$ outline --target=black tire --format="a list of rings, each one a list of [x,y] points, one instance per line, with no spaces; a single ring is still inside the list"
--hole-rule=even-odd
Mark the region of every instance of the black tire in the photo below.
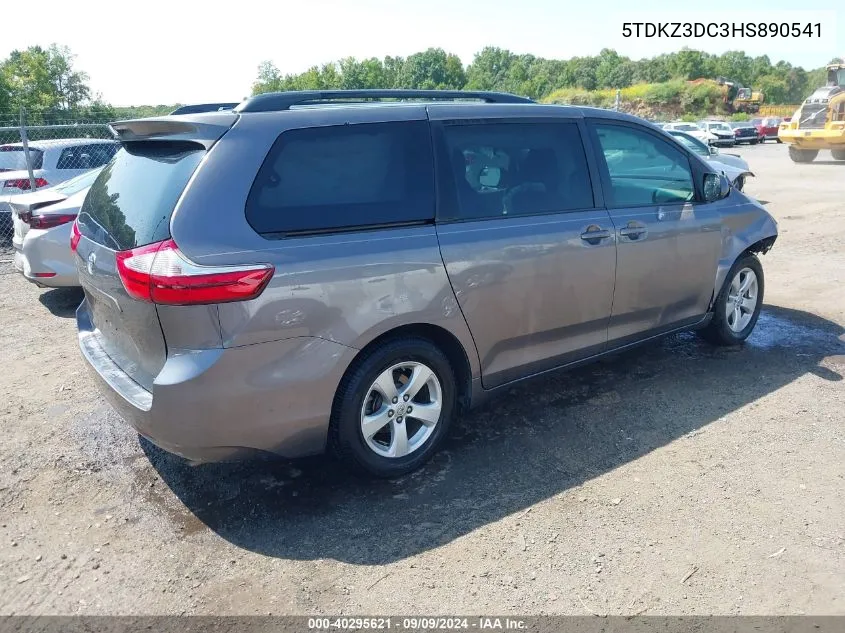
[[[782,142],[783,141],[779,138],[775,139],[776,141],[776,143],[781,144]]]
[[[352,470],[382,478],[395,478],[416,470],[431,458],[446,436],[457,411],[457,395],[455,375],[445,354],[429,340],[416,337],[405,337],[390,340],[355,361],[342,380],[336,393],[329,427],[328,446],[330,452]],[[371,385],[386,370],[392,366],[403,362],[414,362],[423,363],[432,370],[440,383],[441,397],[441,414],[432,433],[419,448],[403,457],[387,457],[379,455],[368,446],[361,429],[361,413]]]
[[[756,139],[752,140],[750,142],[751,145],[755,145],[758,144],[758,140]]]
[[[845,149],[841,150],[831,150],[831,153],[834,160],[843,161],[845,161]]]
[[[792,161],[798,163],[811,163],[817,156],[820,150],[802,150],[790,145],[789,148],[789,155]]]
[[[714,304],[713,311],[713,316],[708,326],[699,332],[702,338],[715,345],[724,346],[738,345],[746,340],[753,330],[759,317],[763,301],[764,291],[764,278],[762,266],[759,260],[755,255],[748,253],[739,258],[730,269],[723,286]],[[757,302],[750,321],[740,332],[734,331],[729,325],[726,312],[726,308],[732,281],[737,274],[745,268],[752,270],[756,276],[758,287]]]

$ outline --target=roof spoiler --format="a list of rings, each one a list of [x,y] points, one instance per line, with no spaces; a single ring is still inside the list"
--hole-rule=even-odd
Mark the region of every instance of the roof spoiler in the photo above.
[[[229,130],[238,118],[238,115],[228,112],[217,112],[195,115],[169,116],[120,121],[110,124],[110,128],[117,139],[122,142],[157,140],[180,141],[189,141],[201,144],[208,149]]]

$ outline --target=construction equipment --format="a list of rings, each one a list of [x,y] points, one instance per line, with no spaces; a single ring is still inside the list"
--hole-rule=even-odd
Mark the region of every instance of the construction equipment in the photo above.
[[[827,80],[826,85],[817,89],[807,98],[789,121],[781,124],[778,133],[779,140],[789,145],[789,155],[794,162],[805,163],[812,162],[820,150],[830,149],[834,159],[845,161],[845,60],[827,66]]]
[[[707,84],[717,86],[721,94],[722,100],[722,107],[727,114],[738,112],[753,114],[758,112],[765,99],[764,93],[745,86],[738,82],[721,77],[714,79],[708,79],[702,78],[688,81],[687,83],[693,85]]]

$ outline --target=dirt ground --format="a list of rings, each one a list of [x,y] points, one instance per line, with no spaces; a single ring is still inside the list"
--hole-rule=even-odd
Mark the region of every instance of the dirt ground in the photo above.
[[[7,255],[0,257],[0,350],[0,613],[5,614],[542,614],[845,614],[845,195],[845,165],[824,154],[812,165],[791,164],[782,145],[741,148],[757,175],[746,187],[778,218],[781,234],[774,250],[764,257],[766,304],[755,332],[744,347],[718,350],[684,334],[574,372],[552,375],[520,386],[463,419],[444,450],[422,471],[394,482],[374,482],[352,477],[328,459],[192,467],[140,440],[103,404],[77,350],[73,312],[80,296],[74,292],[37,290],[11,271]]]

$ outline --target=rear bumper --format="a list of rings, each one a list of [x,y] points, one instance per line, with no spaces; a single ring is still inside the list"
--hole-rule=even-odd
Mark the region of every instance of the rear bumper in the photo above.
[[[22,240],[16,234],[13,238],[14,256],[14,267],[30,282],[43,287],[74,287],[80,285],[76,268],[73,262],[69,244],[70,236],[70,224],[45,230],[30,230]],[[35,276],[39,273],[53,274],[49,277]]]
[[[98,341],[99,333],[91,323],[86,300],[77,311],[78,336],[81,352],[100,383],[103,394],[120,415],[142,435],[161,448],[197,463],[241,458],[257,451],[275,453],[291,459],[324,451],[333,398],[343,373],[358,351],[320,338],[302,337],[236,348],[197,350],[170,350],[164,366],[156,377],[151,391],[146,390],[133,380],[107,355]]]

